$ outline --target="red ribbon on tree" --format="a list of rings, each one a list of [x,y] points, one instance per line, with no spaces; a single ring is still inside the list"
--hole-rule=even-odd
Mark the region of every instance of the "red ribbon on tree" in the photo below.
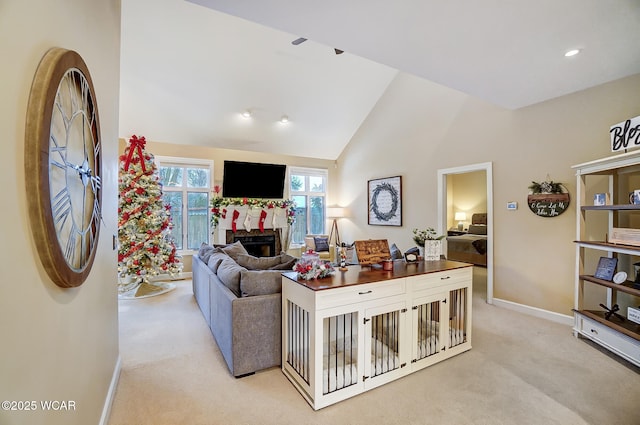
[[[128,171],[129,166],[133,157],[133,153],[137,150],[139,157],[141,161],[142,172],[146,172],[144,157],[142,151],[146,142],[145,137],[143,136],[139,138],[134,134],[129,141],[130,145],[129,149],[129,153],[126,159],[124,169],[126,171]]]

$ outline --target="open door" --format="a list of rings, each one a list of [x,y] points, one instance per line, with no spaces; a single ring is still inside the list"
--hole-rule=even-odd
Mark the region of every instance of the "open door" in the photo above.
[[[452,222],[449,218],[453,219],[455,211],[451,209],[451,196],[453,188],[452,183],[454,176],[470,173],[476,173],[479,171],[484,171],[486,196],[486,230],[487,234],[486,247],[486,300],[488,304],[493,304],[493,206],[492,173],[492,163],[489,162],[458,167],[438,170],[438,228],[442,234],[447,234]],[[472,217],[467,217],[465,220],[470,221]]]

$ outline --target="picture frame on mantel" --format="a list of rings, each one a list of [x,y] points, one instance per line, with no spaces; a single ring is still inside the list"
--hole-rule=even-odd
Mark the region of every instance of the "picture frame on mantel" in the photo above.
[[[368,225],[395,226],[402,226],[402,180],[401,176],[390,177],[370,180],[368,182]]]

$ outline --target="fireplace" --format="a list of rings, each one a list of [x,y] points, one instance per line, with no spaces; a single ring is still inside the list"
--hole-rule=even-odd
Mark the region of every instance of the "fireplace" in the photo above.
[[[231,229],[226,231],[226,242],[227,244],[239,241],[251,255],[258,257],[266,257],[278,255],[281,251],[281,244],[279,232],[272,229],[265,229],[264,232],[257,230],[245,231],[247,230],[238,230],[234,233]]]

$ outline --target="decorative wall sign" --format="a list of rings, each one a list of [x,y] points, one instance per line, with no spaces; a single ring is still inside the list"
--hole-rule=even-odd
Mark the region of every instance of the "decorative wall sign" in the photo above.
[[[621,150],[625,150],[629,148],[636,148],[640,146],[640,115],[610,127],[611,149],[612,152],[616,152]]]
[[[530,193],[527,199],[530,210],[535,214],[542,217],[554,217],[559,215],[569,208],[570,196],[567,189],[560,183],[556,183],[552,181],[546,181],[541,183],[533,182],[529,187]]]
[[[372,180],[368,180],[368,224],[375,225],[402,226],[401,183],[401,176],[387,178]]]

